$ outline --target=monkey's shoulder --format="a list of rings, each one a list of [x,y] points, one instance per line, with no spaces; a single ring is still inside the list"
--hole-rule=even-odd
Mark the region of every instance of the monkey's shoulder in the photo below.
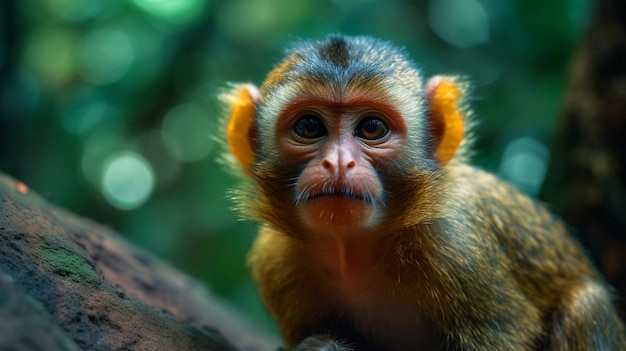
[[[552,225],[563,222],[551,212],[545,204],[523,193],[512,185],[502,180],[490,173],[472,166],[462,164],[449,167],[447,171],[449,197],[462,200],[461,202],[455,201],[462,208],[470,208],[478,212],[473,214],[489,217],[494,216],[504,219],[521,219],[529,225],[533,227],[537,225],[541,226]]]
[[[571,270],[572,265],[578,267],[577,272],[585,272],[591,276],[597,275],[583,248],[571,234],[563,221],[549,210],[545,204],[524,194],[513,186],[482,170],[465,165],[450,170],[450,174],[455,180],[451,192],[463,201],[451,202],[453,216],[446,219],[447,225],[467,232],[463,240],[485,243],[494,247],[497,251],[501,251],[510,263],[512,269],[535,271],[544,271],[547,279]]]

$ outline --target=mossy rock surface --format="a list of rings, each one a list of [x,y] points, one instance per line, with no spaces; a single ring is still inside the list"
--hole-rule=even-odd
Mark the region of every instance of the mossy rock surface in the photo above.
[[[278,343],[255,331],[246,321],[222,301],[214,297],[203,285],[127,242],[109,228],[70,213],[47,202],[23,184],[0,173],[0,350],[270,350]]]

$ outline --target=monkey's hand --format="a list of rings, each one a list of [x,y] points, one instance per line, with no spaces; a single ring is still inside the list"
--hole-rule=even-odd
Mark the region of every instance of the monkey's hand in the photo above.
[[[354,351],[354,349],[343,343],[333,339],[329,336],[321,335],[316,336],[312,336],[305,339],[299,344],[293,348],[289,349],[280,348],[276,351]]]

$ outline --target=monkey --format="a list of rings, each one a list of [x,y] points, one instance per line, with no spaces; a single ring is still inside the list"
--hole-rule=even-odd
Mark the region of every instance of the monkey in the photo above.
[[[244,217],[259,223],[260,229],[247,258],[264,305],[277,321],[286,348],[301,350],[626,350],[625,327],[614,305],[612,292],[563,222],[543,205],[487,172],[470,165],[474,118],[468,103],[469,86],[463,78],[438,74],[428,79],[403,49],[376,38],[333,34],[318,40],[296,42],[258,88],[250,83],[232,85],[222,97],[228,111],[224,129],[227,163],[241,175],[241,186],[234,191],[235,206]]]

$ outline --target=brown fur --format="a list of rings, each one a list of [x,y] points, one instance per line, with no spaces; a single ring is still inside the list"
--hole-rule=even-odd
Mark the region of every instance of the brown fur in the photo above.
[[[390,299],[401,301],[435,326],[428,335],[437,335],[437,339],[413,344],[428,349],[453,349],[484,350],[502,349],[529,350],[549,347],[561,350],[592,350],[596,344],[616,349],[626,346],[623,327],[613,308],[611,297],[579,245],[570,238],[563,224],[540,205],[488,174],[465,165],[450,168],[427,186],[416,180],[417,191],[405,192],[408,198],[391,201],[405,201],[415,204],[407,214],[391,214],[385,235],[373,238],[370,243],[379,259],[367,273],[368,286],[383,286]],[[269,224],[264,226],[249,257],[262,297],[279,322],[287,345],[294,345],[309,335],[327,333],[353,342],[362,347],[395,349],[394,344],[382,344],[373,335],[363,335],[344,325],[351,323],[333,294],[332,285],[319,266],[324,247],[313,239],[294,236],[298,221],[291,216],[276,216],[276,208],[261,205]],[[438,202],[431,198],[438,191],[444,191]],[[604,326],[594,326],[599,321],[607,321]]]
[[[260,144],[246,184],[238,194],[240,210],[246,217],[261,222],[261,230],[248,258],[263,301],[278,322],[286,345],[303,351],[310,348],[334,350],[362,349],[451,350],[626,350],[625,327],[616,312],[609,289],[562,222],[540,204],[487,173],[467,165],[468,141],[471,132],[466,130],[460,149],[451,161],[440,165],[433,159],[442,131],[433,132],[433,125],[445,126],[428,120],[427,101],[422,94],[407,91],[425,86],[416,69],[389,46],[368,38],[345,39],[331,36],[328,40],[300,47],[271,72],[261,92],[263,101],[256,123]],[[370,225],[351,223],[334,231],[306,226],[293,195],[299,177],[310,167],[312,162],[321,162],[315,150],[302,160],[280,148],[289,137],[294,115],[317,106],[343,108],[348,95],[362,103],[383,98],[401,104],[385,117],[396,125],[393,131],[403,139],[394,145],[395,156],[369,157],[359,165],[381,182],[367,183],[384,193],[384,208],[375,209],[384,216]],[[355,59],[368,61],[380,69],[396,68],[377,77]],[[456,108],[470,114],[462,99]],[[370,152],[378,146],[367,145],[362,153]],[[323,75],[310,70],[317,63]],[[335,68],[341,75],[329,76]],[[329,134],[323,138],[337,138]]]
[[[283,82],[285,77],[285,73],[291,70],[295,62],[299,61],[301,59],[295,54],[291,54],[271,71],[268,75],[265,82],[260,90],[261,96],[266,97],[269,90],[279,85]]]

